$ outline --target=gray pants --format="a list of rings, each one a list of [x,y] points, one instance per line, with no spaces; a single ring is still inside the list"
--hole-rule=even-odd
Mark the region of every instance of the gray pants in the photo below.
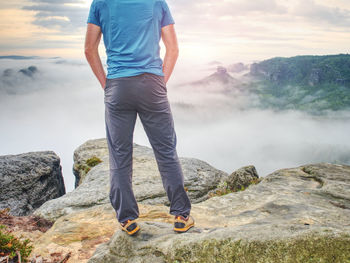
[[[190,213],[191,205],[190,201],[184,187],[184,181],[181,166],[177,155],[176,146],[176,136],[172,114],[168,100],[167,93],[167,89],[163,76],[150,73],[144,73],[139,75],[112,79],[107,79],[106,86],[104,92],[105,114],[106,134],[109,151],[110,175],[110,200],[112,205],[116,212],[116,216],[119,222],[123,222],[129,219],[136,219],[139,215],[139,209],[132,188],[132,167],[133,135],[136,119],[138,114],[153,150],[161,177],[163,185],[170,203],[170,214],[175,215],[181,214],[186,215]]]

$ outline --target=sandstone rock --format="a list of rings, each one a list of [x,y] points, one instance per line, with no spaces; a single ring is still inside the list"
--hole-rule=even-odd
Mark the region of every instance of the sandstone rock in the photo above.
[[[108,241],[119,227],[119,225],[116,219],[114,210],[110,204],[99,205],[82,210],[60,217],[46,233],[41,233],[35,236],[27,232],[17,232],[18,235],[23,234],[32,238],[34,248],[30,256],[40,255],[49,259],[54,255],[65,255],[72,254],[67,263],[84,263],[92,256],[97,246],[100,244]],[[149,205],[139,204],[140,215],[138,221],[144,221],[163,222],[172,223],[174,218],[168,212],[169,209],[163,205]]]
[[[256,168],[252,165],[244,167],[243,167],[233,172],[225,181],[226,181],[229,188],[234,191],[240,190],[245,188],[250,185],[253,181],[259,178],[259,177],[256,170]]]
[[[109,160],[108,153],[103,148],[103,139],[87,141],[87,146],[78,147],[81,149],[89,149],[87,150],[76,151],[77,155],[77,160],[83,160],[94,155],[99,156],[102,162],[92,168],[86,175],[82,183],[74,190],[59,198],[47,202],[35,211],[35,215],[41,216],[50,220],[55,220],[61,216],[97,205],[106,204],[110,204],[109,195],[109,189],[110,185],[109,174]],[[137,201],[146,204],[169,204],[160,176],[152,148],[139,145],[134,143],[133,154],[133,189]],[[184,183],[192,203],[199,202],[208,199],[207,193],[211,190],[216,188],[221,179],[227,177],[228,174],[213,167],[203,161],[196,159],[179,157],[184,176]],[[92,149],[99,149],[96,153]],[[93,146],[95,141],[97,146]]]
[[[39,208],[42,204],[51,199],[57,198],[65,194],[65,190],[64,181],[61,170],[60,159],[53,151],[40,151],[38,152],[31,152],[14,155],[8,155],[0,156],[0,209],[8,207],[11,209],[9,214],[13,215],[22,216],[31,214],[35,209]]]
[[[250,185],[246,190],[212,198],[200,203],[193,205],[192,214],[196,221],[196,227],[184,234],[176,234],[172,232],[172,225],[166,222],[155,222],[151,220],[140,223],[141,230],[138,236],[130,237],[118,229],[109,241],[99,246],[88,263],[129,262],[306,262],[311,259],[315,262],[348,262],[350,255],[350,166],[323,163],[302,166],[295,168],[279,170],[267,176],[258,184]]]
[[[108,150],[107,141],[103,138],[99,139],[94,139],[86,141],[86,142],[78,147],[74,152],[73,158],[74,162],[73,167],[73,172],[76,178],[75,183],[75,188],[79,186],[82,182],[87,174],[87,170],[89,170],[92,168],[87,164],[87,160],[94,157],[97,157],[101,159],[108,154]]]
[[[258,175],[256,169],[253,165],[249,165],[241,168],[235,171],[230,175],[228,177],[224,177],[218,185],[217,189],[211,190],[208,194],[208,196],[212,196],[225,194],[238,191],[243,190],[249,186],[249,185],[259,183],[261,179]]]

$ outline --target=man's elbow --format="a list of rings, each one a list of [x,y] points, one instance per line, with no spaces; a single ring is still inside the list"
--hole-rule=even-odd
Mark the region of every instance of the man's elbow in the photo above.
[[[88,57],[96,53],[98,53],[98,49],[94,47],[85,46],[84,53],[86,54],[84,55]]]
[[[167,47],[166,50],[166,52],[168,52],[175,56],[178,56],[179,54],[179,50],[178,46],[170,46],[172,47]]]

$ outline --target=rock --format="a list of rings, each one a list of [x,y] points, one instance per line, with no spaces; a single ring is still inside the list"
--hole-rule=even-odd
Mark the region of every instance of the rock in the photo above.
[[[196,221],[196,227],[184,234],[175,234],[172,230],[172,224],[168,222],[156,222],[152,220],[140,222],[141,230],[136,237],[130,237],[120,230],[116,231],[110,240],[98,247],[87,263],[131,262],[305,262],[311,259],[315,262],[348,262],[350,254],[350,166],[322,163],[306,165],[289,169],[282,169],[268,175],[258,184],[251,185],[245,190],[211,198],[203,202],[193,205],[191,213]]]
[[[22,216],[29,215],[47,201],[61,196],[65,194],[65,190],[64,181],[61,170],[60,159],[53,151],[41,151],[37,152],[31,152],[14,155],[8,155],[0,156],[0,198],[0,210],[9,207],[11,215]]]
[[[34,248],[30,256],[39,255],[49,259],[54,255],[66,255],[71,253],[71,258],[66,262],[71,263],[75,262],[84,263],[92,256],[95,251],[97,246],[109,240],[113,235],[119,226],[116,220],[114,210],[110,204],[105,204],[92,207],[65,215],[56,220],[52,227],[46,233],[42,233],[37,237],[32,239]],[[139,208],[140,214],[139,221],[147,221],[173,223],[172,216],[168,213],[170,209],[163,205],[147,205],[139,204]],[[25,231],[23,234],[28,235]]]
[[[73,160],[74,160],[73,168],[73,172],[76,178],[75,183],[75,189],[81,184],[84,179],[86,174],[92,168],[87,164],[87,160],[94,157],[101,159],[108,154],[108,148],[107,141],[103,138],[99,139],[89,140],[83,144],[78,147],[74,152]]]
[[[251,166],[246,166],[239,169],[233,172],[225,181],[226,181],[228,186],[231,190],[235,191],[243,189],[247,187],[254,181],[259,178],[256,169],[253,165],[249,165]]]
[[[301,235],[296,234],[294,235],[287,230],[284,231],[282,237],[274,233],[272,224],[264,229],[261,225],[252,226],[248,233],[241,227],[237,227],[235,232],[233,229],[221,228],[199,232],[192,231],[188,233],[180,235],[175,235],[171,229],[171,225],[166,223],[148,222],[142,222],[140,225],[143,231],[135,237],[130,237],[119,231],[114,234],[109,241],[99,246],[92,257],[86,262],[91,263],[96,263],[100,262],[107,263],[120,262],[120,263],[143,262],[165,263],[170,262],[246,262],[250,263],[259,262],[307,262],[308,258],[316,259],[315,262],[347,262],[350,240],[348,235],[340,233],[334,235],[311,230],[307,230]],[[270,234],[268,238],[257,238],[247,239],[246,234],[253,236],[255,230],[262,234]],[[296,261],[289,261],[292,257]],[[317,261],[317,259],[322,259],[325,261]],[[339,261],[333,261],[334,257]]]
[[[235,171],[230,175],[228,177],[224,177],[220,183],[219,183],[217,188],[209,192],[208,195],[211,196],[220,195],[225,194],[230,192],[234,192],[238,191],[243,190],[249,186],[249,185],[259,183],[260,179],[257,173],[256,168],[252,165],[248,166],[246,166],[239,169]]]
[[[76,151],[77,155],[76,160],[85,160],[91,156],[96,155],[100,157],[102,162],[91,168],[86,175],[83,181],[76,189],[57,199],[48,201],[35,211],[36,215],[41,216],[49,220],[55,220],[64,215],[98,205],[110,203],[109,196],[110,181],[109,170],[109,160],[108,153],[104,150],[104,139],[91,140],[86,143],[86,147],[83,145],[77,149],[88,149]],[[133,189],[137,201],[144,204],[169,204],[160,176],[152,148],[139,145],[134,143],[133,147]],[[203,161],[196,159],[179,157],[184,176],[184,183],[192,203],[196,203],[208,199],[207,193],[211,190],[216,188],[221,179],[228,176],[228,174],[213,167]],[[95,153],[93,149],[98,149]]]

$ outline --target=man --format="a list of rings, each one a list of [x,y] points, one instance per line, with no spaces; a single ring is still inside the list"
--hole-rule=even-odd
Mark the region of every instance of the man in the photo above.
[[[85,55],[104,92],[106,134],[109,152],[110,176],[110,200],[122,229],[130,235],[137,233],[140,228],[136,221],[139,215],[139,209],[132,188],[132,166],[133,134],[136,118],[138,114],[154,152],[164,188],[170,203],[170,214],[175,215],[174,231],[181,233],[194,226],[194,219],[190,214],[191,204],[184,187],[183,175],[176,149],[176,136],[172,114],[168,100],[166,84],[171,75],[179,53],[173,18],[165,0],[93,0],[91,5],[87,22],[87,30],[85,42]],[[105,74],[98,51],[101,35],[103,35],[107,56],[108,75]],[[166,48],[164,63],[160,57],[159,39],[162,39]]]

